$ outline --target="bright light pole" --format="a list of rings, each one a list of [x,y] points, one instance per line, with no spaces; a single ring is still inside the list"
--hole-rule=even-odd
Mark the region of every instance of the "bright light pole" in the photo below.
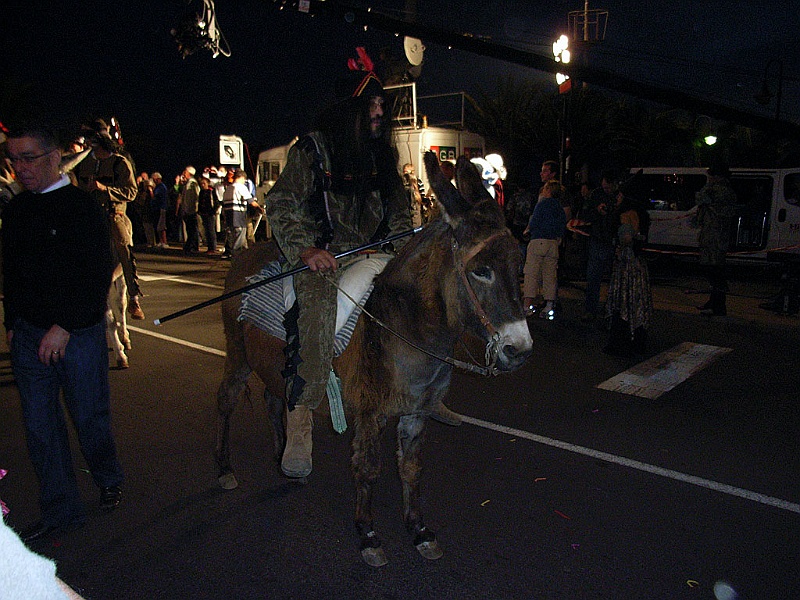
[[[560,137],[559,164],[559,178],[563,183],[565,172],[566,134],[567,104],[567,98],[565,94],[570,91],[572,83],[568,75],[558,72],[556,75],[556,81],[558,85],[559,93],[562,97],[562,113],[559,121]],[[554,59],[557,63],[568,64],[571,58],[571,54],[569,50],[569,38],[565,35],[561,35],[556,42],[553,43],[553,49]]]
[[[571,59],[571,54],[569,48],[569,38],[565,35],[561,35],[557,41],[553,43],[553,52],[555,62],[564,64],[568,64]],[[556,73],[556,81],[559,87],[559,92],[564,93],[570,89],[572,83],[566,83],[570,80],[569,76],[561,73]]]

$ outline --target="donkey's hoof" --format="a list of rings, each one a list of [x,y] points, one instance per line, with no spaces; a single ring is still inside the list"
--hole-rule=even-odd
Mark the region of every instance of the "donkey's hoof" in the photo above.
[[[117,368],[120,369],[128,369],[129,367],[129,363],[127,358],[125,357],[121,357],[117,359]]]
[[[361,549],[361,556],[365,563],[373,567],[380,567],[388,564],[388,560],[383,549],[380,547],[375,548],[371,547]]]
[[[238,487],[238,482],[233,472],[229,472],[223,474],[219,476],[218,480],[219,484],[223,489],[230,490],[234,489]]]
[[[435,560],[441,558],[444,554],[436,540],[431,541],[425,541],[416,545],[416,548],[423,557],[430,560]]]

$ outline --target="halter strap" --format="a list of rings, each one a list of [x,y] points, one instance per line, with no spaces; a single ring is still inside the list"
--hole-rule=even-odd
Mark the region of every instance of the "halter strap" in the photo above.
[[[476,295],[469,281],[466,276],[465,265],[490,243],[499,237],[510,233],[506,228],[493,234],[477,243],[467,251],[459,254],[459,246],[457,240],[453,237],[452,248],[456,270],[463,283],[478,318],[489,334],[491,339],[495,339],[498,335],[497,331],[491,322]]]

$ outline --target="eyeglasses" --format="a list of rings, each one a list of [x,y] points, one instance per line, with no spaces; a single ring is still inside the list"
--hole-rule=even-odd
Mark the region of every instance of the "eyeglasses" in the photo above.
[[[8,159],[12,166],[13,166],[19,163],[26,165],[33,164],[36,160],[53,152],[56,149],[52,149],[37,155],[23,155],[16,157],[12,156],[8,156]]]

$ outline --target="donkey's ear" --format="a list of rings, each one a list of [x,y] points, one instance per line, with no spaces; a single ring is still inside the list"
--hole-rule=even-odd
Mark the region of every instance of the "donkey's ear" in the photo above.
[[[478,166],[473,163],[464,156],[458,158],[455,169],[456,183],[459,191],[463,198],[473,204],[476,204],[487,199],[491,199],[491,196],[484,185]]]
[[[444,211],[443,216],[451,226],[455,226],[455,221],[459,220],[471,207],[471,204],[464,199],[459,192],[446,177],[442,171],[436,153],[429,151],[424,154],[424,163],[429,183]]]

